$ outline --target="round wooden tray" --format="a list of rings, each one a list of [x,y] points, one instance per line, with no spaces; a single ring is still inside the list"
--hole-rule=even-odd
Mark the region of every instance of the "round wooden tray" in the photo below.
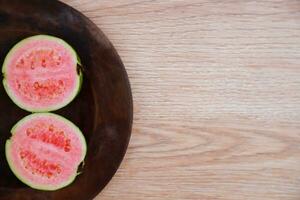
[[[0,195],[0,199],[34,199],[43,200],[47,199],[78,200],[92,199],[100,192],[113,176],[123,159],[130,138],[133,114],[132,109],[132,97],[128,78],[124,67],[115,49],[99,28],[79,12],[58,1],[52,0],[0,0],[0,63],[2,64],[5,56],[13,45],[25,37],[40,34],[48,34],[62,38],[74,47],[81,58],[84,68],[84,80],[81,92],[70,105],[56,112],[77,124],[84,133],[88,143],[88,150],[83,171],[70,186],[57,191],[49,192],[34,190],[23,184],[15,177],[9,168],[5,157],[4,146],[5,142],[10,136],[10,130],[15,123],[23,117],[29,114],[12,103],[0,83]]]

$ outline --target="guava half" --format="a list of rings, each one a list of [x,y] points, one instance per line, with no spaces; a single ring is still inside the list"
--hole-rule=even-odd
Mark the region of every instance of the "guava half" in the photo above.
[[[68,120],[58,115],[49,113],[36,113],[28,116],[19,121],[11,130],[12,135],[10,139],[6,141],[5,151],[6,155],[6,158],[11,169],[18,179],[30,187],[35,189],[51,191],[60,189],[72,183],[78,174],[78,168],[85,158],[87,148],[85,139],[80,129]]]
[[[7,93],[14,103],[23,109],[32,112],[45,112],[57,110],[69,104],[76,96],[79,92],[82,80],[82,74],[78,65],[81,65],[79,58],[73,48],[63,40],[52,36],[44,35],[37,35],[25,39],[16,44],[10,51],[6,57],[2,66],[3,80],[4,87]]]

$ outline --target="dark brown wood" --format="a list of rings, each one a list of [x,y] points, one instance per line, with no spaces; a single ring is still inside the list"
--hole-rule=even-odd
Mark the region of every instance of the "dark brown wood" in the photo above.
[[[75,100],[68,106],[56,112],[71,120],[81,128],[88,142],[88,150],[82,174],[78,176],[74,183],[63,189],[53,192],[49,192],[34,190],[23,184],[13,175],[6,162],[4,148],[5,141],[10,137],[10,130],[15,123],[23,117],[29,114],[14,105],[5,92],[1,83],[0,90],[0,193],[0,199],[44,200],[48,199],[77,200],[91,199],[97,195],[110,180],[119,166],[124,156],[130,138],[132,122],[132,98],[127,74],[118,54],[104,34],[89,20],[77,11],[62,3],[54,0],[0,0],[0,63],[2,64],[5,56],[13,45],[23,38],[38,34],[48,34],[62,38],[74,47],[80,56],[84,67],[84,80],[82,90]]]

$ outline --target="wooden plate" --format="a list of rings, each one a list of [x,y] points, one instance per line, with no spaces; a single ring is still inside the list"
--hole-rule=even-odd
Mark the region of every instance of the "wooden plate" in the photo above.
[[[32,189],[20,182],[12,173],[5,158],[4,146],[5,142],[10,136],[10,130],[15,123],[23,117],[29,114],[12,103],[0,83],[0,199],[26,199],[44,200],[48,199],[63,200],[82,200],[94,198],[110,180],[119,166],[124,156],[130,138],[132,121],[132,100],[129,82],[126,72],[118,54],[104,34],[89,20],[79,12],[60,2],[53,0],[0,0],[0,60],[1,66],[5,56],[14,44],[26,37],[38,34],[48,34],[62,38],[73,46],[81,57],[84,68],[84,81],[82,89],[79,95],[70,105],[56,112],[66,117],[79,126],[84,133],[88,143],[88,150],[83,171],[71,185],[63,189],[53,192],[45,192]]]

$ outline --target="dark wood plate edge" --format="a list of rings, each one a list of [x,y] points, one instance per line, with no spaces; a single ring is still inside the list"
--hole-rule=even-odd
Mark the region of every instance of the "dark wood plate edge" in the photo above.
[[[124,75],[126,83],[126,87],[128,88],[129,106],[128,104],[129,112],[129,129],[127,135],[128,135],[124,150],[124,151],[121,156],[122,158],[117,166],[116,170],[114,171],[112,175],[106,183],[106,184],[101,187],[91,195],[91,199],[93,199],[97,196],[98,196],[101,191],[105,188],[114,176],[118,170],[125,157],[129,144],[130,138],[131,140],[131,135],[133,123],[133,108],[134,110],[133,103],[133,97],[130,83],[127,71],[126,70],[124,63],[123,63],[121,58],[113,44],[111,42],[98,26],[86,16],[82,13],[71,6],[65,3],[58,0],[56,1],[61,4],[63,6],[69,7],[73,12],[80,16],[88,22],[89,24],[97,29],[99,35],[101,33],[101,37],[105,38],[106,42],[107,40],[120,64],[121,69]]]

